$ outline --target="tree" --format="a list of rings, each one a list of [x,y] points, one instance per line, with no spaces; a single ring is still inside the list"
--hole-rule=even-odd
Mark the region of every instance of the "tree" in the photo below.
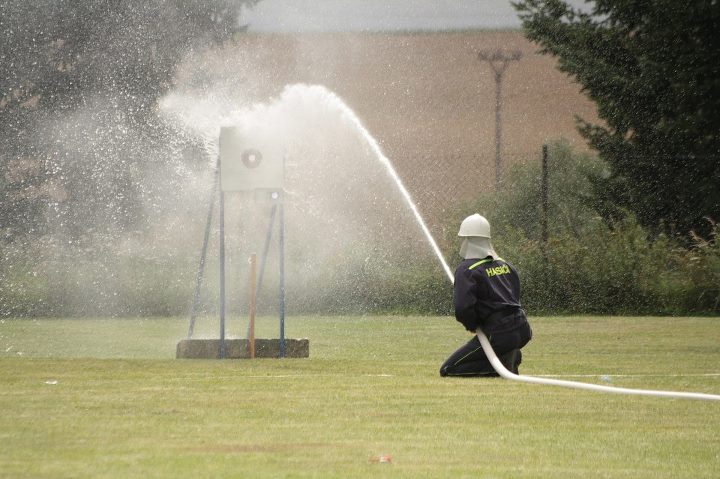
[[[132,0],[128,1],[82,0],[42,1],[0,0],[0,144],[0,228],[5,241],[43,233],[52,215],[63,217],[58,222],[77,232],[88,227],[91,218],[101,220],[106,227],[123,227],[138,220],[137,186],[133,180],[133,172],[142,171],[149,148],[139,149],[138,144],[151,145],[161,140],[163,125],[155,115],[156,100],[171,87],[175,67],[189,50],[224,40],[244,28],[239,24],[240,8],[259,0]]]
[[[686,233],[692,230],[702,234],[709,233],[711,224],[706,218],[720,218],[720,56],[720,3],[712,0],[596,0],[589,11],[572,7],[560,0],[523,0],[515,3],[527,37],[541,45],[541,52],[558,57],[560,69],[576,79],[584,91],[597,105],[598,113],[604,124],[592,124],[578,117],[578,129],[610,167],[610,177],[594,177],[598,200],[597,208],[610,220],[626,209],[634,213],[643,225],[655,231]]]

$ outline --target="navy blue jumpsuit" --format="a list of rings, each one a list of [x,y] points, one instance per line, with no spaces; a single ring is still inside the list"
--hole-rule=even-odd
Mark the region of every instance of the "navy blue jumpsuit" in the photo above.
[[[466,259],[456,268],[453,298],[456,318],[467,330],[474,333],[478,327],[481,327],[499,358],[508,369],[516,373],[521,360],[520,349],[526,345],[532,337],[532,331],[520,303],[520,280],[516,269],[509,263],[501,259],[490,256],[483,259]],[[498,376],[485,354],[476,335],[472,339],[449,357],[442,366],[440,372],[441,376]]]

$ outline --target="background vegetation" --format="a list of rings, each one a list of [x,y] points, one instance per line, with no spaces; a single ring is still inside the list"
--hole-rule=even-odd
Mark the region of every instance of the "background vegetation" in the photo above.
[[[451,268],[458,262],[456,228],[466,215],[479,211],[491,221],[495,246],[501,256],[515,264],[521,271],[524,307],[533,313],[662,314],[720,314],[720,247],[717,242],[718,226],[709,220],[710,236],[652,233],[638,223],[630,211],[621,219],[609,221],[595,211],[592,178],[606,174],[606,164],[589,154],[576,154],[562,141],[549,147],[549,241],[542,241],[540,162],[519,165],[507,174],[500,194],[491,191],[480,194],[475,202],[461,207],[447,220],[447,237],[439,238]],[[34,250],[5,248],[1,313],[5,316],[99,315],[172,315],[189,313],[194,290],[199,252],[170,255],[115,255],[101,251],[90,254],[82,249],[53,248],[41,243]],[[390,258],[382,269],[370,271],[345,270],[341,264],[328,264],[322,281],[288,291],[288,309],[295,313],[357,313],[450,314],[453,289],[425,241],[412,246],[413,256]],[[201,311],[216,312],[218,292],[215,258],[210,258],[201,297]],[[260,309],[277,310],[277,277],[269,272],[260,299]],[[233,311],[247,311],[244,291],[246,279],[237,277],[229,288],[235,300],[230,306]]]

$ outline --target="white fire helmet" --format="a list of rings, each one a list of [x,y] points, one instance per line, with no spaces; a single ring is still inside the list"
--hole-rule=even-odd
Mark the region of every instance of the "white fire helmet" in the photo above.
[[[465,259],[476,258],[481,259],[491,255],[494,259],[498,257],[491,243],[490,225],[486,218],[478,214],[474,214],[464,219],[460,226],[458,236],[463,238],[460,250],[460,256]]]

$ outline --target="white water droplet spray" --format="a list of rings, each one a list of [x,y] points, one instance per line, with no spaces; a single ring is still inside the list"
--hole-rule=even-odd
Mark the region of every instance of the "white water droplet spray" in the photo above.
[[[364,126],[352,109],[335,94],[327,90],[328,95],[336,102],[339,109],[348,120],[352,122],[368,143],[380,162],[384,165],[388,173],[395,182],[398,188],[422,230],[433,251],[437,257],[450,281],[454,283],[454,276],[435,240],[431,233],[411,196],[396,171],[391,162],[382,151],[378,143],[375,139]]]

